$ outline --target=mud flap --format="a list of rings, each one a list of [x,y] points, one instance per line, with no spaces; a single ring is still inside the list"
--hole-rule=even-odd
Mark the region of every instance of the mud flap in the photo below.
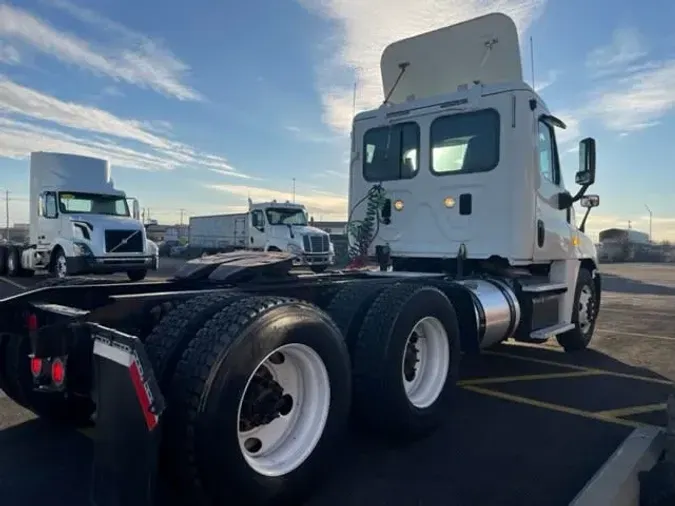
[[[92,482],[92,505],[97,506],[152,506],[156,498],[158,458],[161,435],[161,418],[165,408],[165,402],[142,344],[138,338],[95,324],[89,323],[94,344],[93,355],[94,382],[93,387],[93,397],[96,403],[96,426],[94,434],[94,460]]]

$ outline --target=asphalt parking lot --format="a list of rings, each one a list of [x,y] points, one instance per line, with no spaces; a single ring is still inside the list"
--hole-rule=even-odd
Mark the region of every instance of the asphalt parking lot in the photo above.
[[[455,506],[492,505],[496,506],[567,505],[632,430],[644,424],[665,425],[665,401],[675,379],[675,311],[675,265],[617,264],[603,266],[604,290],[600,321],[591,348],[580,354],[566,355],[554,342],[543,346],[505,345],[479,357],[465,357],[462,364],[461,385],[456,405],[448,408],[448,420],[443,429],[424,441],[398,448],[362,435],[351,435],[342,456],[323,488],[313,497],[308,506],[355,504],[406,506],[449,504]],[[91,471],[91,444],[84,434],[48,427],[6,398],[0,398],[0,485],[3,506],[18,506],[48,499],[53,506],[76,506],[88,504],[88,483]],[[0,279],[0,298],[15,293],[20,289]]]

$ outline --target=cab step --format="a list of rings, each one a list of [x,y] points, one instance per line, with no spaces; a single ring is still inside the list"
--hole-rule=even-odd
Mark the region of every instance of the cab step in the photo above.
[[[532,283],[530,284],[526,283],[522,284],[522,291],[526,293],[537,294],[555,295],[565,293],[567,292],[567,285],[564,283],[551,283],[548,282],[544,283]]]
[[[529,337],[531,341],[542,342],[575,328],[575,324],[571,323],[560,323],[544,328],[535,330],[531,332]]]

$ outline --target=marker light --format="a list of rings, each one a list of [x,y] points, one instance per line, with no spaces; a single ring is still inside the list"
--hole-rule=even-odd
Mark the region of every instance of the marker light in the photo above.
[[[396,200],[393,205],[395,210],[400,211],[404,208],[404,204],[402,200]]]
[[[36,378],[40,376],[42,373],[42,361],[40,358],[32,357],[31,359],[30,366],[32,375]]]
[[[449,196],[445,198],[443,202],[445,207],[447,208],[451,208],[455,206],[455,199]]]

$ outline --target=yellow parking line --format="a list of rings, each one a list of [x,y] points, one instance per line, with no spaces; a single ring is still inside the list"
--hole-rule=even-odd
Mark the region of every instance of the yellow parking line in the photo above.
[[[667,409],[667,403],[659,403],[657,404],[643,405],[604,411],[596,412],[599,415],[619,418],[665,410]]]
[[[498,384],[512,382],[531,381],[538,380],[557,379],[598,375],[603,374],[595,371],[573,371],[575,372],[570,372],[543,374],[537,374],[514,376],[508,376],[492,378],[483,378],[464,380],[457,383],[462,386],[492,384]]]
[[[666,312],[647,310],[643,311],[638,308],[624,309],[604,308],[604,307],[600,310],[603,312],[613,312],[626,314],[627,313],[636,313],[641,316],[650,315],[654,315],[667,317],[672,318],[675,314],[675,313],[671,312]]]
[[[521,356],[500,352],[484,351],[483,354],[497,356],[541,364],[545,365],[549,365],[581,371],[592,372],[596,374],[648,382],[653,383],[667,385],[673,385],[673,382],[667,379],[653,378],[636,374],[623,373],[601,369],[561,363],[556,361],[552,361]]]
[[[532,399],[513,395],[476,386],[464,386],[463,389],[484,395],[522,404],[581,417],[594,420],[616,424],[633,428],[639,428],[648,425],[633,421],[611,417],[596,413],[581,410],[565,406],[539,401]]]
[[[622,335],[641,338],[645,338],[662,340],[666,340],[670,341],[675,344],[675,337],[662,336],[650,334],[636,333],[619,331],[615,330],[609,330],[599,329],[595,331],[605,334],[613,334],[621,336]]]
[[[22,290],[26,290],[28,288],[27,287],[6,277],[2,276],[4,277],[0,277],[0,280],[5,282],[6,283],[18,288]]]

